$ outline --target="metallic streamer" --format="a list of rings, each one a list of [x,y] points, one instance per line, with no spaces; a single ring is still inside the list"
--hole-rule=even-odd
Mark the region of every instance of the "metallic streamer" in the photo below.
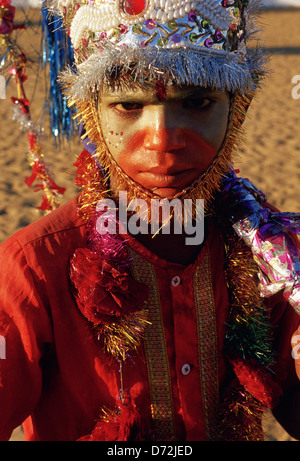
[[[55,139],[59,141],[64,136],[69,140],[74,128],[71,109],[68,107],[67,102],[58,83],[57,79],[60,72],[64,69],[66,65],[72,66],[74,58],[73,48],[69,38],[63,29],[61,19],[57,17],[50,17],[45,9],[42,9],[42,16],[43,40],[43,51],[42,58],[44,67],[49,64],[50,91],[49,98],[49,109],[52,133]]]
[[[251,250],[258,269],[260,294],[263,298],[268,297],[282,290],[285,298],[300,316],[300,260],[299,247],[290,233],[300,234],[300,213],[286,213],[272,212],[268,207],[263,205],[266,200],[265,196],[247,179],[238,178],[233,171],[225,177],[219,205],[222,210],[221,215],[230,221],[237,235],[242,238]]]

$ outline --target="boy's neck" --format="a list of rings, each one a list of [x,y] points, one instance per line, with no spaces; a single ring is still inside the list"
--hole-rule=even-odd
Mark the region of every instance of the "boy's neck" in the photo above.
[[[150,234],[139,234],[133,237],[149,250],[160,258],[172,263],[177,263],[186,266],[193,263],[197,257],[202,247],[204,242],[200,245],[186,245],[186,236],[183,232],[182,234],[159,234],[154,237]]]

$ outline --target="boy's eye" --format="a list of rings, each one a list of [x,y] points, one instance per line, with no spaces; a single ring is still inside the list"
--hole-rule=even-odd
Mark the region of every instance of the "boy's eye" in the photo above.
[[[213,102],[212,99],[206,98],[188,98],[190,99],[186,99],[183,104],[184,108],[192,109],[201,110],[208,108]]]
[[[127,112],[139,110],[143,108],[143,105],[139,103],[129,102],[121,102],[123,103],[119,103],[114,106],[115,109],[120,112]]]

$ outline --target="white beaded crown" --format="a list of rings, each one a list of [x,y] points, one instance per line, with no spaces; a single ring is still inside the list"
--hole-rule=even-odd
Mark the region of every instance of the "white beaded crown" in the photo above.
[[[253,18],[256,14],[257,0],[64,0],[48,1],[48,8],[60,13],[70,36],[74,49],[77,68],[72,84],[74,95],[77,99],[87,99],[92,91],[97,91],[101,85],[117,72],[130,72],[134,79],[154,78],[177,83],[214,87],[233,92],[246,92],[255,90],[260,78],[264,73],[262,50],[247,50],[246,43],[253,30]]]

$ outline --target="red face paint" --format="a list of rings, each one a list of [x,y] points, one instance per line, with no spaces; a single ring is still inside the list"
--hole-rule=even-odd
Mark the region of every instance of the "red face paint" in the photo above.
[[[155,90],[156,96],[159,102],[164,102],[166,98],[166,87],[164,83],[160,81],[156,81]]]
[[[112,156],[127,175],[135,181],[152,190],[162,197],[170,197],[188,186],[205,172],[214,159],[222,145],[228,124],[228,96],[222,92],[212,92],[202,89],[180,88],[175,85],[166,88],[160,80],[147,87],[134,91],[125,89],[116,93],[105,93],[101,99],[101,125],[105,140]]]
[[[213,160],[217,154],[216,150],[212,147],[198,134],[191,130],[181,128],[171,129],[161,128],[157,130],[149,128],[136,132],[127,142],[124,150],[120,152],[117,160],[122,170],[136,182],[147,188],[151,189],[163,197],[168,197],[174,195],[179,192],[201,176]]]

